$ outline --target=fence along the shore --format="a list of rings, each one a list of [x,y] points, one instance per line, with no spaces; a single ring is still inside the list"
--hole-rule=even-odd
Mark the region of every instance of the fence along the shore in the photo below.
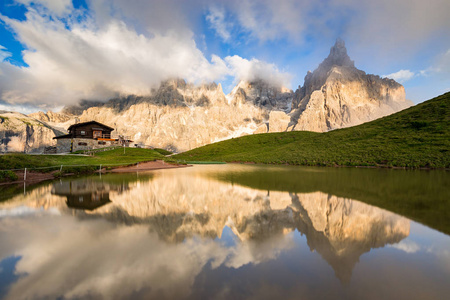
[[[27,171],[33,170],[46,169],[56,168],[60,168],[60,172],[62,172],[63,167],[80,167],[99,166],[99,173],[102,169],[102,166],[122,166],[137,165],[140,163],[138,162],[132,162],[128,163],[108,164],[101,164],[97,165],[93,164],[70,165],[60,165],[45,167],[32,167],[30,168],[28,167],[16,169],[8,169],[0,170],[1,171],[19,171],[24,170],[24,176],[23,181],[26,181],[26,177]]]

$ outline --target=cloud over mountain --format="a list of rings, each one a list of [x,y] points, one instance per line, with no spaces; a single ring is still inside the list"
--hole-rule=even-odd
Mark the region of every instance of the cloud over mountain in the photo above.
[[[3,39],[0,46],[0,101],[16,105],[38,105],[42,108],[49,108],[75,102],[81,98],[101,100],[120,94],[145,94],[162,80],[172,77],[181,77],[193,82],[214,81],[236,82],[237,80],[257,77],[288,85],[302,84],[302,74],[319,62],[323,55],[315,49],[326,49],[338,35],[345,38],[355,54],[355,61],[362,63],[369,72],[393,75],[397,70],[408,70],[415,74],[432,66],[442,56],[440,66],[447,66],[446,52],[450,47],[450,42],[446,37],[450,22],[446,14],[450,9],[450,2],[445,0],[431,0],[427,2],[416,0],[383,0],[374,2],[366,0],[332,0],[328,1],[292,0],[232,0],[228,1],[204,0],[129,1],[125,0],[92,0],[80,6],[79,1],[62,0],[10,0],[28,12],[23,16],[17,17],[0,10],[0,24],[12,33],[24,49],[21,54]],[[448,71],[432,72],[446,86],[450,84]],[[11,56],[22,57],[24,64],[18,67]],[[433,50],[426,46],[433,41]],[[414,76],[408,83],[414,82]]]
[[[81,99],[106,99],[117,94],[133,94],[144,95],[149,93],[151,88],[156,86],[163,80],[176,77],[184,78],[192,82],[213,81],[228,76],[238,76],[255,77],[251,73],[255,71],[270,79],[282,78],[278,82],[283,82],[284,75],[278,72],[274,66],[255,59],[247,60],[237,56],[222,58],[213,55],[209,61],[198,48],[193,38],[193,33],[187,30],[177,31],[163,30],[149,26],[145,33],[139,33],[124,21],[113,17],[96,19],[97,15],[83,15],[82,22],[75,22],[70,17],[62,19],[47,14],[37,8],[29,7],[25,22],[2,16],[2,21],[12,28],[20,41],[29,48],[23,52],[23,59],[29,67],[18,67],[6,62],[0,64],[1,79],[0,84],[1,98],[10,103],[23,103],[51,105],[56,104],[68,104]],[[7,54],[3,49],[2,53]]]

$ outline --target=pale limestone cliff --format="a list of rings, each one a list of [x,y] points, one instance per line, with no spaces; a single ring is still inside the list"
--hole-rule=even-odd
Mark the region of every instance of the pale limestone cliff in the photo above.
[[[252,83],[241,81],[229,95],[225,96],[220,85],[210,84],[195,86],[179,79],[166,81],[148,97],[140,97],[130,96],[126,98],[113,99],[103,104],[99,104],[89,107],[87,103],[83,102],[80,107],[71,107],[64,109],[65,113],[83,112],[78,117],[80,121],[95,120],[115,128],[114,134],[128,136],[137,144],[166,148],[175,151],[183,151],[214,142],[253,133],[276,115],[269,116],[269,112],[276,110],[289,110],[293,95],[292,91],[282,87],[277,88],[261,81],[256,81]],[[66,122],[65,127],[69,126],[72,122]],[[282,129],[282,125],[272,127]],[[279,122],[284,125],[285,120]]]
[[[128,136],[137,144],[141,144],[169,149],[175,151],[184,151],[216,141],[253,133],[256,129],[267,117],[267,110],[256,106],[250,103],[229,104],[220,85],[211,84],[197,87],[190,85],[181,80],[166,82],[149,97],[119,99],[107,102],[104,106],[87,108],[79,117],[80,121],[95,120],[115,128],[115,133]]]
[[[62,134],[66,134],[69,126],[75,123],[79,119],[75,116],[70,114],[66,114],[62,112],[59,113],[50,111],[46,113],[39,111],[40,112],[29,114],[28,116],[40,121],[54,129]]]
[[[45,113],[40,111],[38,112],[29,114],[28,116],[38,120],[41,121],[49,123],[64,123],[73,119],[73,116],[67,115],[63,113],[56,113],[51,111],[47,111],[47,113]]]
[[[38,120],[23,114],[14,112],[0,111],[0,152],[23,152],[27,153],[34,152],[42,152],[45,147],[54,145],[57,143],[52,138],[61,133],[44,122]]]
[[[354,63],[349,57],[343,41],[338,39],[335,45],[331,48],[329,56],[324,60],[314,72],[308,72],[305,78],[304,86],[298,89],[295,94],[292,106],[291,119],[291,125],[294,130],[304,130],[322,132],[335,129],[357,125],[366,122],[391,114],[411,106],[412,102],[405,100],[405,94],[404,87],[393,80],[369,74],[355,68]]]
[[[294,94],[293,91],[281,86],[275,86],[261,80],[257,80],[253,82],[240,81],[227,97],[230,103],[238,106],[245,103],[250,103],[256,106],[265,108],[269,110],[280,110],[288,112],[291,110],[291,105]]]

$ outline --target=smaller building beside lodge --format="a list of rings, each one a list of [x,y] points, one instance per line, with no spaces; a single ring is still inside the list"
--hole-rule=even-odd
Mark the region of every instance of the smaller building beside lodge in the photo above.
[[[54,137],[57,141],[57,153],[72,152],[83,150],[90,150],[119,145],[128,145],[130,141],[128,139],[118,136],[118,138],[112,138],[111,132],[115,129],[96,121],[91,121],[87,122],[72,124],[68,129],[69,133],[65,135]]]

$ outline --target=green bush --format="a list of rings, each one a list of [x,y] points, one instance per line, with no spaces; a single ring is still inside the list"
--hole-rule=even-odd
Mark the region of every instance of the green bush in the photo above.
[[[59,171],[57,171],[53,173],[53,175],[55,178],[59,178],[62,177],[63,173]]]
[[[0,181],[15,181],[19,178],[18,177],[13,171],[6,170],[8,171],[0,171]]]

